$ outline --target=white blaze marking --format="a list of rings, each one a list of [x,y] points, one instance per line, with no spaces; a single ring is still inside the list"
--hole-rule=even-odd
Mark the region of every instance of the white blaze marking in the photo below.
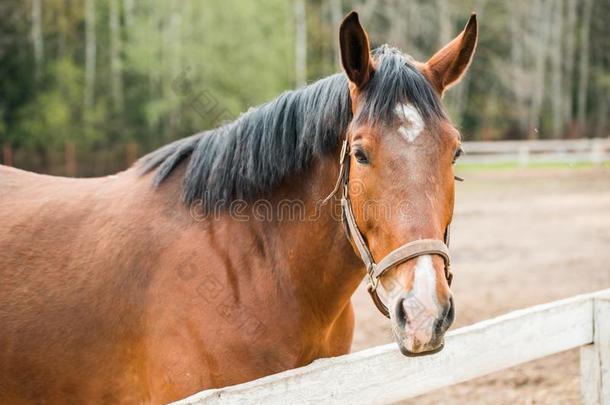
[[[431,255],[423,255],[418,258],[414,271],[414,279],[412,293],[426,308],[427,310],[431,310],[436,315],[439,306],[436,294],[436,274]]]
[[[413,142],[419,135],[424,128],[424,123],[421,116],[415,107],[411,104],[398,104],[395,108],[395,112],[401,121],[401,125],[397,131],[409,142]]]
[[[414,277],[413,286],[410,295],[403,302],[407,323],[405,328],[407,333],[406,340],[408,347],[415,349],[430,342],[434,334],[434,325],[439,313],[439,308],[436,290],[436,275],[431,255],[423,255],[418,258],[414,271]]]

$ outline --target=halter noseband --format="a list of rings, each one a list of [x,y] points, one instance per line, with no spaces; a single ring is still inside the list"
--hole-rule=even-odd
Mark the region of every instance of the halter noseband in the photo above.
[[[377,292],[380,277],[388,270],[406,261],[420,256],[433,254],[441,256],[444,261],[444,266],[446,280],[450,286],[453,276],[450,270],[449,237],[449,225],[445,232],[444,241],[433,239],[423,239],[409,242],[397,248],[384,257],[379,263],[375,262],[366,242],[356,223],[352,208],[348,190],[350,161],[349,159],[348,139],[347,135],[343,142],[341,151],[339,175],[334,189],[324,202],[328,201],[342,186],[341,202],[343,223],[347,238],[357,249],[360,257],[366,268],[369,279],[367,290],[378,310],[385,316],[389,318],[389,310],[382,301]]]

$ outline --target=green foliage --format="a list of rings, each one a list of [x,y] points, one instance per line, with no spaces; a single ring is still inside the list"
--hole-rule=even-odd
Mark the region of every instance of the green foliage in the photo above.
[[[49,78],[46,88],[36,93],[32,100],[17,112],[18,121],[16,132],[20,134],[20,139],[25,147],[34,147],[38,146],[51,147],[62,147],[65,141],[78,139],[87,134],[82,132],[80,124],[82,120],[82,70],[75,66],[73,62],[68,59],[59,59],[50,65],[48,74]]]
[[[67,2],[60,0],[33,0],[0,3],[0,144],[10,144],[15,151],[16,166],[61,174],[65,143],[76,144],[79,174],[103,174],[126,166],[126,143],[138,143],[140,154],[173,140],[214,126],[295,86],[295,16],[292,1],[192,0],[119,0]],[[374,46],[387,42],[424,61],[461,29],[471,9],[480,12],[480,39],[476,58],[466,79],[449,92],[445,100],[452,117],[467,139],[523,138],[528,136],[559,137],[569,133],[551,133],[552,103],[550,76],[546,73],[540,112],[528,118],[531,100],[527,94],[519,100],[517,84],[529,91],[537,85],[532,75],[540,18],[560,10],[564,23],[563,41],[571,37],[578,46],[580,30],[567,31],[565,21],[569,0],[535,0],[544,6],[537,15],[526,1],[496,2],[487,0],[427,1],[308,0],[306,6],[307,47],[307,79],[311,82],[339,70],[336,39],[339,15],[353,8],[359,10]],[[607,133],[610,88],[608,30],[604,17],[610,9],[604,0],[594,0],[591,24],[591,57],[585,126],[580,133],[602,135]],[[563,74],[565,107],[571,114],[561,120],[565,128],[572,128],[576,110],[578,62],[572,75]],[[523,45],[524,59],[518,70],[512,63],[515,43]],[[38,28],[32,12],[35,1],[40,4],[42,13]],[[576,29],[583,20],[584,7],[578,2]],[[86,70],[91,53],[95,56],[94,72]],[[515,20],[522,35],[516,43],[513,28]],[[95,18],[91,20],[85,5],[92,4]],[[88,37],[87,30],[93,23],[95,38]],[[539,132],[527,127],[534,121]],[[552,68],[546,58],[545,72]],[[575,61],[580,56],[576,45]],[[562,70],[571,65],[564,61]]]

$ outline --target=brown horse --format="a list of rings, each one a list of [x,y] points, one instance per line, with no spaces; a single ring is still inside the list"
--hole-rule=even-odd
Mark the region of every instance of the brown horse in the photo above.
[[[454,317],[448,281],[448,257],[443,240],[452,216],[454,201],[453,163],[460,150],[460,138],[439,102],[444,90],[460,78],[471,61],[478,33],[474,14],[461,34],[425,63],[419,63],[386,45],[371,53],[367,36],[354,12],[345,18],[339,31],[344,72],[282,95],[220,128],[183,139],[151,153],[126,172],[100,179],[73,179],[44,176],[0,166],[0,403],[54,402],[165,403],[204,389],[234,384],[310,363],[316,358],[340,355],[350,351],[354,321],[350,297],[369,270],[372,294],[381,311],[387,311],[399,348],[408,355],[432,352],[442,347],[442,337]]]

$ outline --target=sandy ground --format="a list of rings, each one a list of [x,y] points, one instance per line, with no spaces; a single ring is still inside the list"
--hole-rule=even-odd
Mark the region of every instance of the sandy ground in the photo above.
[[[456,321],[453,328],[464,326],[520,308],[610,287],[610,166],[597,168],[564,168],[498,169],[484,172],[465,170],[460,173],[467,180],[457,185],[457,201],[451,241],[454,277],[453,291],[456,305]],[[571,404],[580,402],[579,354],[576,349],[474,380],[442,389],[403,403],[408,404],[454,404],[459,403],[496,404]],[[376,310],[362,286],[353,298],[357,320],[353,351],[393,341],[387,321]]]

